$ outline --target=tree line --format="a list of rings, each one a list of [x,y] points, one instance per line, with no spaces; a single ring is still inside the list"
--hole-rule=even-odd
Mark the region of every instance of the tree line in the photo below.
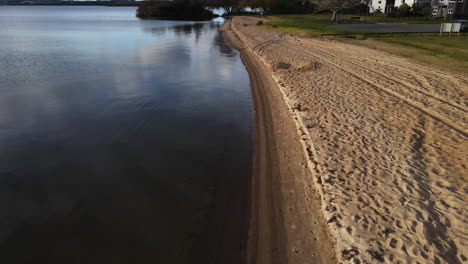
[[[277,13],[287,14],[288,13],[305,13],[313,11],[311,1],[307,0],[208,0],[207,2],[210,6],[215,7],[222,8],[228,15],[240,12],[247,7],[258,9],[268,10]]]
[[[173,1],[147,1],[138,8],[137,16],[142,17],[159,17],[170,18],[168,17],[180,18],[187,16],[192,18],[201,17],[208,17],[214,15],[202,11],[203,8],[208,9],[220,8],[224,10],[225,15],[235,15],[243,12],[246,7],[257,9],[268,10],[274,13],[288,14],[297,13],[310,13],[314,11],[328,10],[332,12],[334,19],[336,12],[341,10],[361,3],[361,0],[175,0]]]
[[[338,12],[346,10],[348,11],[357,9],[367,8],[369,0],[361,1],[363,0],[189,0],[157,1],[147,1],[138,9],[137,16],[142,17],[153,17],[198,20],[199,19],[208,19],[216,16],[211,12],[215,8],[221,8],[227,16],[245,13],[244,9],[248,7],[256,9],[268,10],[278,14],[291,14],[310,13],[319,11],[327,11],[331,12],[331,20],[336,20]],[[388,14],[389,16],[398,17],[402,17],[411,15],[416,16],[430,16],[432,9],[429,2],[416,2],[412,8],[407,4],[403,4]]]
[[[141,18],[155,17],[168,19],[172,18],[177,19],[208,19],[215,16],[211,11],[216,8],[221,8],[227,16],[239,14],[244,12],[245,8],[250,7],[250,8],[268,10],[277,13],[287,14],[288,13],[309,13],[313,11],[312,4],[310,0],[176,0],[172,1],[146,1],[141,4],[137,11],[137,16]]]

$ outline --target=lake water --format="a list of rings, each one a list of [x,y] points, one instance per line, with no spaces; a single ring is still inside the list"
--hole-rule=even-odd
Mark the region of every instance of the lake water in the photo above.
[[[223,23],[222,19],[202,23],[146,20],[137,20],[134,7],[0,7],[0,263],[206,263],[242,263],[247,228],[253,111],[248,76],[237,53],[225,44],[216,27]]]

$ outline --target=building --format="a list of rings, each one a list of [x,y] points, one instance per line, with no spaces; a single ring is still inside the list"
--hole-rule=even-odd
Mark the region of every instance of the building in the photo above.
[[[369,13],[387,13],[392,11],[394,7],[395,0],[370,0],[369,3]]]
[[[395,0],[395,5],[393,6],[398,7],[401,5],[405,3],[409,5],[410,7],[414,4],[420,2],[431,2],[431,0]]]
[[[385,13],[391,12],[393,11],[395,7],[399,7],[401,5],[405,3],[409,5],[410,7],[415,3],[421,2],[425,2],[438,1],[436,0],[370,0],[369,5],[369,13],[374,13],[378,12]],[[444,0],[447,1],[449,0]]]
[[[433,9],[432,14],[435,17],[444,17],[448,18],[455,17],[459,18],[461,17],[468,18],[468,0],[369,0],[368,5],[369,9],[369,13],[388,13],[393,11],[395,7],[398,7],[406,2],[410,7],[414,4],[420,2],[431,2],[432,8]]]
[[[455,17],[459,18],[460,17],[466,17],[468,13],[468,7],[467,0],[432,0],[432,15],[435,17],[444,17],[448,18]]]

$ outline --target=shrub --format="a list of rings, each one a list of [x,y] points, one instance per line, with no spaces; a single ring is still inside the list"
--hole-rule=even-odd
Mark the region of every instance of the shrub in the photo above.
[[[263,25],[264,24],[263,21],[258,21],[256,25],[259,26]]]
[[[430,17],[432,13],[432,9],[431,4],[430,2],[418,2],[414,4],[413,5],[412,7],[414,15],[418,16],[429,17]]]
[[[406,17],[410,15],[411,9],[409,5],[405,3],[401,4],[398,8],[397,12],[396,12],[398,17]]]

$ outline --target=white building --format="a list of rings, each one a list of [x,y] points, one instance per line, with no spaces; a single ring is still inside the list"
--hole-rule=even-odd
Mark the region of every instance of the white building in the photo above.
[[[395,4],[394,5],[395,7],[399,7],[401,5],[405,3],[411,7],[414,3],[419,2],[421,1],[415,0],[395,0]]]
[[[458,16],[459,15],[466,16],[468,12],[468,6],[465,2],[465,0],[457,0],[459,1],[451,0],[432,0],[432,9],[433,7],[432,15],[438,17],[452,17],[456,12]]]
[[[468,4],[466,4],[467,0],[369,0],[368,4],[369,8],[369,13],[387,13],[393,11],[394,8],[400,6],[405,3],[411,7],[414,4],[420,2],[431,2],[432,7],[433,11],[432,15],[440,17],[450,17],[456,13],[460,15],[468,16]]]
[[[378,11],[379,9],[381,13],[387,13],[392,11],[395,7],[399,7],[401,5],[405,3],[411,7],[414,3],[421,2],[428,2],[437,1],[435,0],[370,0],[369,5],[369,12],[371,13],[380,12]],[[443,1],[447,1],[449,0],[445,0]]]
[[[388,2],[392,2],[395,0],[371,0],[369,3],[369,13],[385,13],[389,12],[388,7],[391,5],[388,5]]]

